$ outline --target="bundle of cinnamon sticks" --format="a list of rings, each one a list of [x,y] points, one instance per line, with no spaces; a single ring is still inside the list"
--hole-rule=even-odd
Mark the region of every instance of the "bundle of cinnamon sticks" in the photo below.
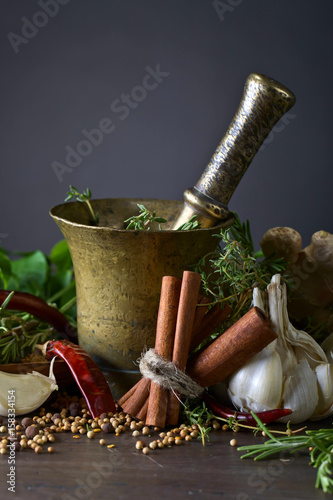
[[[209,298],[200,295],[201,276],[195,272],[184,271],[182,279],[171,276],[163,276],[156,331],[155,352],[165,360],[173,362],[180,371],[185,372],[202,387],[219,383],[277,337],[269,327],[269,320],[260,309],[254,308],[207,347],[189,358],[189,354],[200,345],[232,311],[227,304],[223,308],[218,304],[208,309]],[[118,401],[124,411],[137,419],[145,421],[146,425],[162,428],[177,425],[179,417],[181,394],[164,388],[148,378],[144,377]]]

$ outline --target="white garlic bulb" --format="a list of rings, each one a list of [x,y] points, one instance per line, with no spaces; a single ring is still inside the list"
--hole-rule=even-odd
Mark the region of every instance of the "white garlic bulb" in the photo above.
[[[325,418],[333,413],[333,366],[322,348],[310,335],[303,331],[297,330],[290,322],[287,310],[287,297],[286,286],[280,284],[280,275],[275,275],[267,289],[267,304],[265,308],[265,293],[255,288],[253,294],[253,305],[261,308],[269,317],[272,329],[277,333],[278,338],[248,361],[245,365],[232,374],[228,383],[228,394],[236,408],[246,411],[258,412],[275,408],[289,408],[294,412],[280,421],[290,421],[294,423],[299,423],[309,419],[317,420]]]

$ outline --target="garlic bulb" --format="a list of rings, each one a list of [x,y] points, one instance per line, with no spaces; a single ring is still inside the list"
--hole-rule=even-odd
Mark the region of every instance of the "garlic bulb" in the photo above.
[[[56,358],[53,358],[50,364],[49,375],[48,377],[35,371],[25,374],[13,374],[0,371],[0,416],[8,416],[10,408],[10,414],[21,415],[29,413],[40,407],[43,404],[53,391],[58,389],[53,371],[53,365]]]
[[[309,419],[318,420],[333,414],[333,366],[324,351],[310,335],[303,331],[299,331],[290,323],[287,310],[287,297],[286,286],[280,284],[280,275],[275,275],[267,289],[267,307],[265,307],[265,293],[255,288],[253,294],[253,305],[259,307],[267,313],[270,319],[272,328],[279,337],[256,355],[230,377],[228,385],[228,393],[234,405],[244,411],[262,411],[282,407],[291,409],[293,413],[281,421],[289,420],[293,423],[299,423]]]

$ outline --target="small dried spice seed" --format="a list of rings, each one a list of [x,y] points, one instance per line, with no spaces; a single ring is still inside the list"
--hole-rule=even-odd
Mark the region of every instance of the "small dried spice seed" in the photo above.
[[[141,450],[145,447],[145,443],[143,441],[139,440],[136,443],[136,449]]]

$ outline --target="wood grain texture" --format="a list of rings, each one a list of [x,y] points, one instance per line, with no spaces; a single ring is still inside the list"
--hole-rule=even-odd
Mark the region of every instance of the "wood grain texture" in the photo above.
[[[112,450],[98,444],[98,439],[90,440],[84,436],[80,439],[73,439],[71,433],[58,434],[54,443],[55,453],[37,455],[29,449],[16,454],[16,471],[17,485],[15,494],[7,491],[6,476],[8,470],[7,455],[0,456],[0,494],[2,500],[97,500],[119,499],[123,500],[142,499],[179,499],[212,500],[218,498],[230,500],[293,500],[297,499],[308,500],[328,499],[328,497],[314,487],[317,472],[308,465],[308,455],[299,455],[294,458],[286,456],[259,462],[240,459],[241,453],[229,445],[230,439],[236,436],[231,432],[216,431],[211,434],[209,443],[204,447],[197,441],[161,450],[155,450],[146,456],[135,449],[136,439],[131,436],[131,431],[116,438],[115,434],[104,435],[108,444],[116,444]],[[251,432],[239,432],[236,437],[240,446],[261,442],[263,438],[254,436]],[[328,418],[325,423],[310,423],[309,428],[329,427],[331,423]],[[150,438],[142,437],[147,443],[156,438],[158,433],[154,433]]]

